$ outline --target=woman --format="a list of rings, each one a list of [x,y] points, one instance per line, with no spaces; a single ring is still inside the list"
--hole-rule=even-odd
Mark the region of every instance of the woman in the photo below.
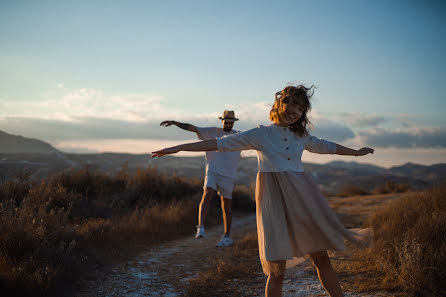
[[[314,153],[362,156],[373,153],[373,149],[365,147],[358,150],[351,149],[332,142],[320,139],[310,135],[308,129],[309,122],[307,115],[311,108],[310,98],[313,94],[312,87],[308,88],[302,85],[286,87],[275,95],[275,101],[270,113],[271,125],[259,127],[237,134],[215,139],[181,145],[153,152],[153,158],[182,151],[236,151],[252,149],[257,151],[259,166],[256,185],[257,225],[260,261],[264,272],[268,277],[265,290],[266,297],[282,296],[282,285],[287,264],[295,263],[306,254],[310,256],[317,269],[320,281],[331,296],[343,296],[337,273],[332,266],[326,250],[344,250],[344,239],[358,246],[366,246],[370,240],[366,230],[360,234],[346,229],[339,221],[336,215],[329,207],[327,202],[310,177],[304,173],[301,158],[304,149]]]

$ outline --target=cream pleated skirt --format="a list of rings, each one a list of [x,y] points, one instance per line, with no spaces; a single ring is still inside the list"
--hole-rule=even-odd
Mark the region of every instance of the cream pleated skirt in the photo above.
[[[320,192],[312,179],[304,172],[286,171],[288,172],[259,172],[257,176],[256,191],[256,208],[259,254],[263,270],[266,275],[277,272],[278,266],[276,261],[286,260],[286,267],[293,266],[303,261],[306,254],[321,251],[331,250],[338,251],[345,249],[344,239],[356,246],[361,247],[371,246],[372,229],[365,229],[355,232],[346,228],[339,220],[334,211],[330,208],[326,199]]]

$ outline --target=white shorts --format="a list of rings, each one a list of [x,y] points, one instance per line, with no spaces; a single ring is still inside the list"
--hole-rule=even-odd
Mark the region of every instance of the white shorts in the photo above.
[[[230,177],[219,175],[211,172],[207,172],[204,182],[204,188],[208,187],[213,189],[216,190],[219,195],[225,197],[223,198],[232,199],[232,193],[234,186],[234,179]]]

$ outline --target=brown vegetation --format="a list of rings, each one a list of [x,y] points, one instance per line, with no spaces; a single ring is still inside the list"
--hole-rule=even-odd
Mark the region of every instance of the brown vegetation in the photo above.
[[[345,184],[347,185],[343,185],[340,190],[336,194],[337,197],[346,197],[358,195],[366,195],[370,193],[366,190],[365,190],[358,186],[351,184]]]
[[[373,194],[379,194],[396,193],[400,193],[412,191],[413,189],[410,184],[400,183],[396,183],[389,180],[385,184],[380,186],[376,186],[372,191]]]
[[[371,195],[342,198],[334,197],[329,199],[331,205],[338,213],[343,223],[350,228],[372,225],[375,233],[373,248],[364,250],[355,249],[345,252],[337,252],[332,255],[332,261],[335,268],[339,272],[342,286],[347,291],[372,293],[382,291],[392,292],[392,296],[445,296],[446,272],[446,201],[446,183],[439,187],[419,193],[415,192],[396,194]],[[248,235],[243,242],[244,247],[240,248],[236,245],[234,251],[228,251],[223,260],[216,260],[211,268],[189,283],[189,296],[208,296],[215,292],[219,292],[220,296],[255,296],[247,291],[255,286],[264,286],[264,280],[261,276],[261,269],[256,248],[257,240],[255,235]]]
[[[415,190],[409,184],[403,183],[399,183],[389,180],[387,180],[384,184],[374,187],[371,191],[357,185],[353,184],[346,184],[341,186],[340,190],[336,193],[336,197],[347,197],[359,195],[373,195],[380,194],[399,193],[403,193]]]
[[[263,281],[259,281],[258,278],[263,278],[263,273],[261,270],[260,262],[256,261],[258,258],[257,233],[249,233],[232,247],[226,250],[224,257],[214,260],[209,269],[200,273],[196,278],[190,280],[184,297],[200,297],[217,296],[221,297],[244,296],[258,296],[254,287],[263,286]]]
[[[128,251],[184,235],[193,233],[196,222],[198,203],[201,197],[202,185],[201,180],[167,176],[159,174],[153,169],[140,170],[130,175],[125,169],[115,176],[110,176],[85,167],[60,174],[37,183],[30,183],[25,179],[15,182],[7,182],[0,185],[0,288],[4,293],[8,290],[16,295],[40,295],[59,294],[66,288],[67,284],[79,277],[79,272],[84,271],[90,267],[121,256],[125,256]],[[247,192],[239,189],[234,192],[235,210],[254,210],[254,203]],[[210,215],[210,224],[219,221],[219,215]],[[217,213],[215,207],[211,211]]]
[[[374,229],[376,238],[372,253],[375,262],[379,265],[379,269],[385,273],[388,280],[400,286],[411,296],[445,296],[446,292],[446,238],[446,183],[438,187],[394,201],[385,209],[370,218],[370,222]]]

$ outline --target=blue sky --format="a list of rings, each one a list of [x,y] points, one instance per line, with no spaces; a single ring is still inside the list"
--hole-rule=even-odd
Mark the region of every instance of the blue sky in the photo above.
[[[360,160],[385,166],[397,165],[410,161],[426,164],[446,162],[446,93],[444,89],[446,82],[446,5],[441,1],[157,1],[0,1],[0,131],[43,139],[65,151],[123,151],[139,153],[191,139],[195,136],[174,128],[162,128],[157,126],[162,119],[174,119],[202,126],[221,125],[217,119],[224,109],[234,109],[240,120],[235,127],[242,130],[266,123],[274,93],[289,83],[303,83],[317,86],[313,104],[313,134],[353,147],[367,145],[378,149],[374,157]],[[323,162],[329,160],[312,155],[304,157],[306,161]]]

